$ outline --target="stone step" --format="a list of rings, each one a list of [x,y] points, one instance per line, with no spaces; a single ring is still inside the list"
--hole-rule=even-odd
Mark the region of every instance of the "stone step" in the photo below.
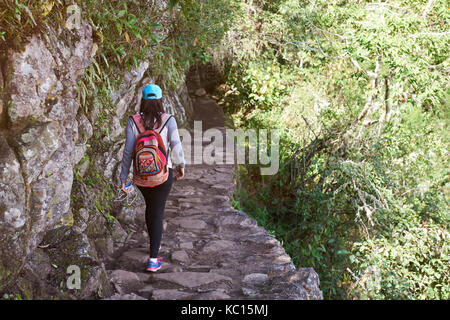
[[[152,276],[152,281],[163,281],[172,283],[178,285],[182,287],[191,289],[217,282],[221,282],[223,281],[227,282],[232,283],[233,280],[229,277],[213,273],[193,272],[180,272],[176,273],[157,273]]]

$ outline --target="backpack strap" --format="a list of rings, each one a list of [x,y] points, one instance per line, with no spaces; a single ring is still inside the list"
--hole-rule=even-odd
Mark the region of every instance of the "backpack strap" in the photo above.
[[[163,125],[159,128],[158,133],[161,133],[164,129],[167,123],[173,116],[165,113],[162,115],[162,119]]]
[[[144,123],[142,118],[140,114],[139,113],[134,115],[133,114],[132,118],[135,124],[138,129],[139,133],[146,131]],[[162,115],[162,119],[163,125],[159,127],[158,133],[159,133],[163,130],[170,118],[174,116],[165,113]]]
[[[143,121],[143,120],[140,114],[136,114],[132,116],[132,118],[135,124],[138,129],[139,133],[146,131],[145,128]]]

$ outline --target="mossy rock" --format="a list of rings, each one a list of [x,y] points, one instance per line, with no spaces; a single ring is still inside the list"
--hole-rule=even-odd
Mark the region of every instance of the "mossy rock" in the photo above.
[[[64,226],[50,231],[44,236],[43,243],[48,246],[47,250],[53,270],[47,279],[56,287],[59,288],[60,294],[64,295],[69,295],[73,298],[78,299],[84,299],[100,297],[109,294],[111,290],[109,282],[107,279],[103,264],[99,260],[96,251],[85,234],[77,232],[73,227]],[[75,266],[79,268],[80,274],[81,285],[79,289],[72,289],[67,286],[67,282],[72,273],[68,273],[69,266]]]

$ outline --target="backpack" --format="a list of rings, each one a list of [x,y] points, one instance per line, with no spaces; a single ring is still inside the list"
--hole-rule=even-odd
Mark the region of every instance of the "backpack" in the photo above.
[[[153,128],[147,130],[144,125],[144,122],[140,114],[133,115],[132,118],[140,134],[137,136],[133,152],[133,163],[134,167],[133,178],[133,183],[139,186],[148,187],[154,187],[163,183],[168,179],[168,170],[167,166],[168,160],[168,153],[167,151],[160,133],[172,116],[167,114],[163,113],[161,118],[162,124],[158,129],[153,127]]]

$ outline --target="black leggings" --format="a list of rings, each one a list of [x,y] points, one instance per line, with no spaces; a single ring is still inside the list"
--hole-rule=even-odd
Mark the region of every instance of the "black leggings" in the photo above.
[[[157,258],[161,241],[163,229],[163,218],[166,201],[171,190],[173,182],[173,169],[169,168],[169,175],[167,181],[162,184],[155,187],[145,187],[137,186],[143,195],[146,203],[146,210],[145,217],[150,243],[150,258]]]

